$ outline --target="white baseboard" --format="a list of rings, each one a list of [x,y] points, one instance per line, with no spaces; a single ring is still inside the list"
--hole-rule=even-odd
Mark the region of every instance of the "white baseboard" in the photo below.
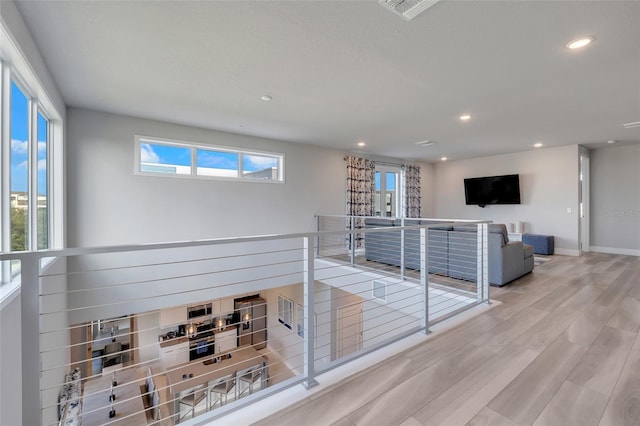
[[[615,254],[626,255],[636,256],[640,256],[640,250],[632,249],[616,248],[606,247],[594,246],[590,246],[590,251],[595,252]]]
[[[564,255],[575,256],[579,256],[580,254],[581,253],[577,250],[568,249],[560,248],[555,248],[554,250],[554,254]]]

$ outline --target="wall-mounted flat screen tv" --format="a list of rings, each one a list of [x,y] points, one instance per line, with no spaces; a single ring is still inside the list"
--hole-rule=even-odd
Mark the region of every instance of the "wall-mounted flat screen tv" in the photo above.
[[[492,204],[520,204],[520,199],[519,176],[518,174],[507,175],[473,178],[465,178],[464,181],[466,205],[477,205],[481,207]]]

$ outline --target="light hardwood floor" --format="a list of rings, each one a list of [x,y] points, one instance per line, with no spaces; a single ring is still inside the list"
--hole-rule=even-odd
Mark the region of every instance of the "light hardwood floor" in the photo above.
[[[640,257],[591,253],[579,257],[557,256],[535,268],[534,272],[500,289],[491,288],[491,297],[501,304],[413,348],[387,360],[376,367],[357,374],[258,423],[265,426],[302,425],[400,425],[404,426],[457,425],[552,425],[601,426],[640,425]]]

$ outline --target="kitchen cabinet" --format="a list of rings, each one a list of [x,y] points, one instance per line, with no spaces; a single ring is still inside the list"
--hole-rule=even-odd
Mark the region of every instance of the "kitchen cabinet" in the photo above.
[[[183,342],[166,346],[160,348],[160,356],[163,368],[165,370],[174,366],[188,362],[189,362],[189,344],[188,340]]]
[[[217,299],[212,302],[212,316],[214,317],[221,316],[225,316],[233,313],[234,309],[234,298],[227,298],[225,299]]]
[[[187,312],[185,307],[174,308],[162,309],[160,312],[160,328],[164,329],[172,327],[176,327],[187,322]]]
[[[226,299],[221,299],[221,312],[223,315],[227,315],[233,313],[234,309],[234,299],[232,298],[228,298]]]
[[[237,348],[237,328],[233,327],[224,331],[216,332],[215,335],[215,350],[216,354],[220,353],[224,353],[232,350]]]

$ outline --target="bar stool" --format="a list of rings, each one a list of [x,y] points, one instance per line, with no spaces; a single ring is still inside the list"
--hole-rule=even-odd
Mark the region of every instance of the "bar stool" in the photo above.
[[[228,375],[212,381],[208,381],[209,397],[209,410],[219,402],[221,407],[222,406],[227,403],[228,395],[231,390],[235,387],[236,381],[236,372]],[[217,399],[213,400],[213,393],[217,394]]]
[[[179,400],[179,406],[183,405],[187,405],[191,409],[181,417],[180,415],[180,422],[191,411],[191,418],[195,417],[195,410],[198,405],[207,397],[207,387],[203,384],[190,389],[181,393],[181,397]]]
[[[237,387],[238,393],[237,395],[239,399],[247,390],[249,390],[249,394],[253,394],[253,387],[255,383],[262,378],[262,363],[237,372],[237,379],[241,382],[239,382]],[[243,389],[241,389],[240,383],[245,383],[247,386]]]

